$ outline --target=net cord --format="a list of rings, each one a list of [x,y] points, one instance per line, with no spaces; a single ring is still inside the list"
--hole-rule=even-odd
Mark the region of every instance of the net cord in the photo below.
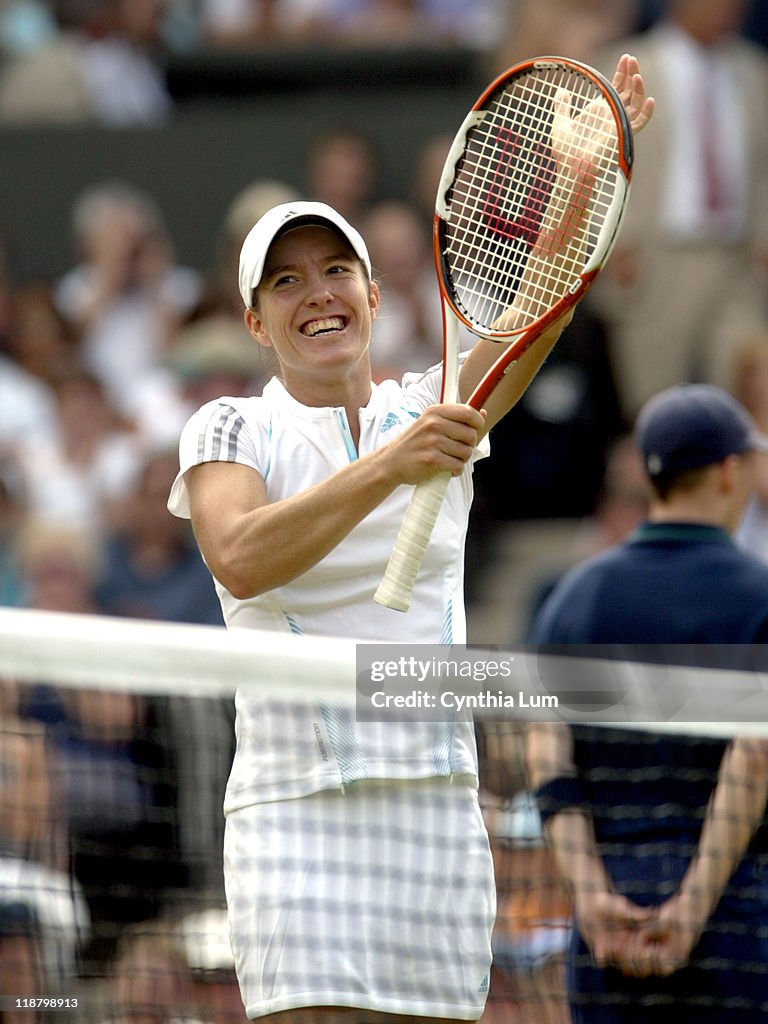
[[[366,641],[342,637],[297,637],[292,634],[8,608],[0,609],[0,678],[96,690],[127,690],[149,694],[177,696],[231,696],[239,689],[291,698],[354,703],[358,696],[358,645],[367,647]],[[631,729],[647,728],[652,730],[729,738],[734,735],[768,736],[768,674],[675,665],[646,665],[634,662],[613,662],[608,679],[620,695],[615,704],[598,711],[567,706],[567,690],[558,710],[518,707],[500,716],[520,721],[562,720]],[[504,681],[504,690],[532,695],[554,692],[556,688],[542,674],[539,656],[534,652],[514,650],[514,675]],[[445,647],[445,658],[499,659],[500,649]],[[476,719],[500,718],[499,710],[492,707],[472,707]],[[588,660],[580,659],[574,692],[579,696],[579,680],[591,677]],[[393,658],[406,651],[418,655],[420,645],[391,645]],[[595,662],[594,679],[606,679],[606,661]],[[498,690],[493,682],[478,689]]]

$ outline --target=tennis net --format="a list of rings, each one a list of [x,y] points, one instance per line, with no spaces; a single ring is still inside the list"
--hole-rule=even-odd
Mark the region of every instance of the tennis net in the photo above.
[[[125,1020],[227,1024],[246,1020],[227,929],[223,878],[224,796],[235,748],[235,690],[298,705],[344,708],[374,736],[381,693],[402,710],[402,697],[421,692],[423,705],[404,709],[414,728],[442,736],[451,717],[462,718],[468,704],[445,706],[442,695],[489,696],[472,704],[479,750],[481,807],[491,842],[497,904],[491,976],[477,980],[484,1024],[570,1024],[565,961],[574,936],[574,904],[546,841],[525,757],[526,737],[535,722],[569,730],[583,799],[595,819],[600,846],[628,897],[645,900],[658,879],[657,900],[671,895],[682,861],[692,855],[706,808],[699,791],[712,790],[728,740],[735,736],[768,737],[762,673],[616,661],[602,662],[542,659],[540,652],[451,652],[450,660],[427,648],[382,650],[346,641],[0,609],[0,1020],[58,1019],[98,1024]],[[336,948],[345,913],[366,916],[360,893],[367,861],[379,891],[370,958],[397,965],[401,938],[385,920],[390,904],[399,906],[396,931],[425,934],[463,901],[470,916],[455,927],[481,927],[489,908],[467,868],[465,835],[450,831],[455,787],[421,790],[413,822],[378,816],[380,790],[372,780],[359,789],[366,832],[344,855],[329,855],[325,882],[335,898],[333,919],[321,918],[287,967],[319,978],[329,969],[322,951]],[[686,982],[652,994],[651,1008],[688,1001],[702,1019],[739,1011],[745,1023],[768,1011],[767,918],[768,845],[758,827],[741,887],[716,931],[731,931],[729,959],[709,954]],[[602,1011],[641,1006],[642,991],[635,980],[615,992],[589,991],[592,956],[578,950],[573,963],[586,974],[572,999]],[[458,968],[445,950],[431,950],[438,965],[434,1006],[451,1001]],[[264,816],[264,834],[295,830],[319,841],[316,821]],[[398,842],[413,826],[422,830],[419,864],[401,861]],[[340,717],[319,719],[316,750],[337,748]],[[385,970],[405,1010],[409,988],[425,982]],[[406,657],[419,660],[422,683],[384,671],[391,661],[402,671]],[[293,716],[274,719],[285,732],[272,737],[291,756]],[[451,661],[450,671],[431,689],[423,674]],[[266,882],[265,896],[286,882],[279,864]],[[619,866],[622,843],[640,850],[628,868]],[[741,979],[719,992],[707,980],[725,974]],[[512,665],[502,687],[489,664]],[[537,698],[558,692],[559,708],[549,708]],[[462,665],[484,666],[468,683]],[[514,708],[491,698],[514,693]],[[380,853],[392,867],[386,876],[375,859]],[[732,807],[734,833],[738,828],[739,802]],[[373,663],[384,680],[371,686]]]

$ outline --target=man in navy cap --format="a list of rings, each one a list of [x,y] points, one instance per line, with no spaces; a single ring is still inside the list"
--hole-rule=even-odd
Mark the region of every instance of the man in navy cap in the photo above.
[[[530,726],[527,765],[555,859],[573,894],[576,926],[570,950],[568,975],[573,1024],[625,1024],[652,1018],[658,1022],[752,1024],[768,1020],[768,829],[762,827],[768,793],[768,741],[737,736],[728,744],[725,740],[561,723]],[[658,660],[660,651],[695,665],[713,645],[740,645],[729,650],[756,653],[768,641],[768,567],[737,548],[732,540],[753,485],[755,453],[768,451],[768,439],[758,433],[744,408],[723,390],[707,385],[678,385],[653,397],[638,415],[635,434],[653,492],[647,521],[628,540],[569,571],[542,607],[529,637],[536,645],[612,645],[587,647],[592,657],[622,650],[632,660]],[[717,647],[727,665],[727,646]]]
[[[710,385],[680,385],[658,394],[641,410],[634,433],[651,483],[652,498],[647,521],[625,542],[568,572],[539,612],[530,638],[534,643],[625,644],[755,644],[768,641],[768,569],[738,550],[730,538],[739,523],[754,482],[754,452],[768,452],[768,439],[758,433],[745,409],[727,393]]]

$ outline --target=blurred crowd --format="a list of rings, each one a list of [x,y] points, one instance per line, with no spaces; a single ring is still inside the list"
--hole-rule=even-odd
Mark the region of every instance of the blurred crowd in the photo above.
[[[469,549],[470,607],[498,556],[497,531],[519,521],[568,520],[571,545],[563,556],[570,562],[623,538],[643,516],[648,498],[641,466],[628,438],[638,407],[653,392],[684,379],[712,380],[734,392],[768,432],[768,53],[764,47],[765,5],[725,0],[508,0],[508,4],[464,0],[5,0],[0,3],[0,122],[91,119],[108,125],[161,124],[174,110],[162,70],[167,54],[291,45],[470,45],[482,52],[491,72],[536,52],[562,52],[609,70],[622,50],[638,53],[659,115],[638,143],[636,186],[628,220],[609,267],[519,405],[493,433],[494,456],[476,469],[477,498]],[[443,325],[432,260],[431,207],[449,138],[427,138],[412,170],[408,195],[381,198],[377,152],[363,129],[328,133],[308,152],[303,184],[257,179],[231,198],[205,267],[181,266],[162,210],[153,196],[128,180],[101,181],[86,187],[71,208],[70,268],[56,280],[17,281],[11,253],[0,246],[0,605],[220,625],[218,599],[186,523],[167,514],[165,503],[176,470],[178,434],[189,413],[212,397],[258,393],[273,370],[244,328],[235,270],[241,241],[260,213],[298,195],[331,203],[358,227],[368,242],[384,301],[374,331],[373,369],[378,379],[439,361]],[[59,961],[85,933],[92,966],[182,956],[166,943],[136,942],[131,926],[169,910],[193,884],[219,897],[217,819],[232,733],[226,710],[214,701],[204,709],[134,696],[85,701],[45,686],[21,691],[6,680],[0,687],[0,762],[13,764],[35,817],[9,802],[0,773],[0,864],[23,863],[34,882],[53,892],[72,863],[78,888],[62,896]],[[687,112],[702,68],[720,85],[711,109],[719,139],[719,196],[712,200],[704,174],[706,151]],[[40,907],[0,898],[0,952],[14,941],[18,963]],[[768,464],[738,537],[756,556],[768,560]],[[520,641],[510,620],[496,642]],[[532,604],[550,581],[543,577],[531,582]],[[44,766],[58,764],[56,795]]]
[[[648,27],[664,13],[665,0],[468,0],[4,0],[0,5],[0,124],[59,123],[92,123],[113,126],[160,125],[172,116],[175,102],[166,79],[167,62],[193,55],[268,53],[280,48],[460,48],[478,53],[490,73],[503,69],[516,60],[547,52],[588,60],[612,41]],[[749,0],[743,22],[744,33],[764,44],[768,39],[768,20],[762,3]]]

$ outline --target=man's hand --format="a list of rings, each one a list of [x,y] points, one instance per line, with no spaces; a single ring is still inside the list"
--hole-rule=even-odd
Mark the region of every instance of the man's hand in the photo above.
[[[628,976],[643,978],[653,975],[668,976],[686,965],[706,923],[707,911],[685,900],[680,894],[676,894],[663,904],[655,908],[651,918],[630,938],[620,969]]]
[[[618,893],[607,891],[589,891],[576,895],[575,904],[576,918],[580,933],[590,950],[597,966],[601,968],[614,967],[626,973],[625,968],[631,964],[631,957],[636,954],[636,938],[640,929],[652,921],[653,909],[639,906]]]

